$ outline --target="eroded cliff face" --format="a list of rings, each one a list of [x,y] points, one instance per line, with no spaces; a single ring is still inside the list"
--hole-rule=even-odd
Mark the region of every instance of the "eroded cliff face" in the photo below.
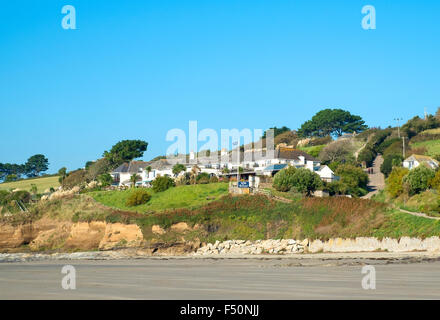
[[[15,251],[23,245],[29,245],[29,248],[33,251],[61,249],[72,250],[111,250],[117,248],[121,248],[140,247],[144,244],[142,232],[137,225],[126,225],[118,223],[112,224],[97,221],[88,223],[84,222],[75,223],[43,219],[31,224],[26,224],[18,226],[14,226],[7,224],[0,224],[0,251]]]

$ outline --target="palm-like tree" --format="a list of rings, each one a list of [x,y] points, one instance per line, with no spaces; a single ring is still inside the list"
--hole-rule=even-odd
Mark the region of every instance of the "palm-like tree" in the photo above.
[[[149,174],[152,170],[151,166],[147,166],[145,169],[147,173],[147,179],[149,176]]]
[[[130,182],[132,183],[132,187],[135,187],[136,186],[136,182],[140,180],[140,176],[137,174],[133,174],[130,178]]]
[[[196,178],[200,171],[201,171],[200,167],[199,167],[196,165],[194,165],[191,170],[191,180],[193,183],[194,185],[196,182]]]

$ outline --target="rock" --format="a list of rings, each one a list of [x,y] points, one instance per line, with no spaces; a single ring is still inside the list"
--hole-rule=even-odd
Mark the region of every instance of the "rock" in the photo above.
[[[91,222],[90,223],[84,222],[77,223],[72,226],[68,239],[66,240],[65,247],[72,249],[91,250],[95,250],[99,248],[100,244],[104,237],[106,229],[106,222]]]
[[[305,247],[309,245],[309,240],[307,238],[303,240],[299,243],[303,246],[304,247]]]
[[[161,235],[165,234],[167,232],[159,225],[153,225],[152,227],[152,231],[154,234]]]
[[[185,232],[191,230],[191,229],[186,222],[180,222],[171,226],[171,231],[177,232],[180,233]]]
[[[123,247],[133,247],[140,246],[143,241],[143,235],[139,227],[134,224],[126,225],[119,223],[113,224],[106,224],[105,234],[99,245],[99,250],[106,250]]]

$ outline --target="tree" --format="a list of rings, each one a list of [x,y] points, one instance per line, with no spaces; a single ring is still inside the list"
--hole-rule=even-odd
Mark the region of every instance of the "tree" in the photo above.
[[[336,141],[331,143],[322,149],[319,155],[319,158],[322,162],[327,164],[333,162],[339,162],[344,163],[354,161],[354,157],[351,149],[351,145],[346,143],[345,141]]]
[[[130,181],[132,184],[133,189],[136,185],[136,182],[141,180],[141,178],[138,174],[134,174],[130,176]]]
[[[321,187],[322,187],[322,182],[318,174],[309,170],[305,168],[298,168],[292,177],[293,182],[293,186],[298,192],[305,193],[308,197],[313,192]]]
[[[181,172],[186,170],[186,167],[182,164],[177,163],[177,164],[174,165],[172,169],[173,174],[177,177],[179,174]]]
[[[119,142],[112,147],[110,151],[104,151],[104,157],[107,158],[112,166],[118,166],[125,162],[131,161],[133,159],[142,157],[144,152],[147,150],[148,144],[147,142],[140,140],[124,140]]]
[[[335,173],[340,177],[340,182],[345,185],[348,193],[352,195],[359,196],[363,195],[367,193],[367,186],[369,181],[368,174],[364,172],[361,168],[348,164],[343,164],[338,167]]]
[[[340,109],[324,109],[314,115],[311,120],[304,122],[298,132],[298,134],[303,137],[310,137],[314,136],[323,137],[329,135],[340,136],[344,133],[362,132],[368,128],[360,116],[354,115],[347,111]]]
[[[174,186],[175,185],[173,179],[167,176],[160,176],[153,180],[152,185],[153,191],[157,193],[158,192],[162,192]]]
[[[204,172],[200,173],[196,178],[197,185],[198,184],[208,184],[210,180],[210,177],[208,173]]]
[[[276,126],[268,129],[274,131],[274,137],[275,137],[282,134],[286,132],[290,132],[291,130],[291,129],[285,126],[278,128]],[[264,131],[262,138],[265,139],[267,131]]]
[[[399,196],[404,193],[403,181],[404,177],[410,172],[407,168],[399,167],[393,167],[392,171],[391,172],[386,180],[386,185],[385,189],[387,193],[390,197],[395,198]]]
[[[390,154],[386,156],[385,155],[384,161],[381,166],[380,169],[380,170],[385,176],[386,177],[390,174],[394,166],[401,166],[402,161],[404,160],[402,156],[399,154]]]
[[[273,187],[278,191],[285,192],[290,191],[294,184],[294,182],[293,177],[296,171],[296,168],[292,166],[289,166],[285,168],[276,173],[273,180]]]
[[[434,177],[431,181],[430,183],[431,187],[435,189],[439,192],[440,192],[440,170],[437,170],[437,171]]]
[[[151,166],[147,166],[145,169],[147,173],[147,178],[152,170],[152,167]]]
[[[59,177],[58,182],[59,180],[60,184],[62,184],[64,180],[67,176],[67,168],[65,167],[63,167],[59,169],[58,172]]]
[[[25,165],[25,172],[28,177],[34,177],[39,176],[40,173],[48,170],[48,166],[49,164],[48,160],[45,156],[41,154],[36,154],[38,155],[31,156],[27,161]]]
[[[408,186],[409,195],[414,195],[427,190],[431,183],[431,181],[435,176],[435,172],[428,168],[423,165],[421,165],[409,171],[409,173],[403,179],[404,183]]]
[[[102,158],[92,163],[91,163],[86,170],[87,172],[87,179],[91,181],[96,180],[98,176],[107,173],[111,170],[111,166],[110,161],[106,158]]]

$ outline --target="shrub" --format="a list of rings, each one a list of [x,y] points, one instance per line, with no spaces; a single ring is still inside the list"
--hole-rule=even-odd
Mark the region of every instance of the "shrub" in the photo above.
[[[366,191],[369,179],[367,174],[359,167],[347,164],[339,166],[336,171],[336,175],[340,176],[341,183],[345,185],[348,192],[349,193],[356,196],[360,196],[366,193]]]
[[[296,170],[292,177],[293,185],[294,189],[299,192],[309,195],[316,190],[322,187],[322,182],[318,174],[309,170],[304,168],[301,168]]]
[[[219,180],[217,176],[211,176],[209,180],[209,183],[215,183],[219,182]]]
[[[198,174],[196,178],[196,183],[199,184],[208,184],[210,179],[210,177],[208,173],[204,172],[199,174]]]
[[[359,153],[357,160],[361,162],[365,162],[368,167],[370,167],[372,164],[376,156],[376,153],[371,149],[367,146]]]
[[[296,172],[296,168],[292,166],[288,166],[288,167],[281,170],[277,173],[275,175],[273,181],[273,187],[278,191],[286,192],[290,190],[293,186],[294,184],[293,180],[293,176]]]
[[[98,176],[98,180],[104,188],[111,185],[113,181],[113,177],[110,174],[106,173]]]
[[[109,160],[105,158],[103,158],[91,163],[87,168],[86,175],[87,180],[92,181],[90,180],[95,180],[100,176],[107,173],[112,169]]]
[[[411,170],[404,178],[404,183],[406,183],[408,187],[408,191],[410,195],[418,194],[423,191],[427,190],[430,185],[431,181],[435,176],[435,172],[432,170],[422,165],[421,165],[416,168]]]
[[[162,192],[166,190],[175,185],[173,179],[167,176],[158,176],[152,183],[152,187],[155,193],[156,192]]]
[[[135,189],[129,196],[126,201],[126,205],[129,206],[136,206],[141,205],[146,203],[151,199],[151,195],[144,189]]]
[[[385,155],[384,161],[381,166],[380,169],[381,172],[387,177],[391,172],[394,166],[400,166],[403,160],[404,160],[402,156],[399,154],[390,154],[386,156]]]
[[[29,192],[22,190],[20,191],[18,191],[10,193],[5,199],[6,202],[9,202],[14,200],[18,201],[22,201],[24,203],[29,203],[31,199],[31,195]]]
[[[399,167],[394,167],[391,172],[386,181],[386,187],[385,189],[389,196],[393,198],[395,198],[401,195],[404,191],[403,182],[403,178],[407,175],[409,171],[407,168]]]
[[[9,192],[5,190],[0,190],[0,205],[5,205],[7,203],[7,199],[9,195]]]
[[[86,175],[86,171],[81,169],[69,173],[62,183],[62,187],[65,189],[70,189],[76,186],[80,186],[86,183],[87,182]]]
[[[440,190],[440,170],[438,170],[435,175],[433,179],[432,179],[430,184],[432,188],[437,189],[439,192]],[[440,202],[440,199],[439,200]]]

